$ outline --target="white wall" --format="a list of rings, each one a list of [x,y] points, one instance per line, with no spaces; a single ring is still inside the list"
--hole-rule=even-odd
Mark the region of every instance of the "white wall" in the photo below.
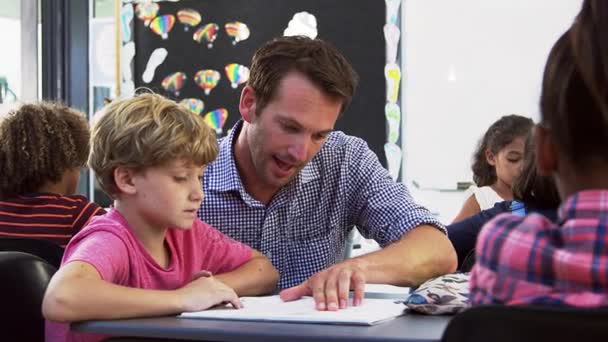
[[[570,24],[580,8],[581,0],[404,0],[402,30],[406,33],[403,42],[404,81],[403,111],[405,118],[403,130],[406,154],[404,179],[414,180],[423,187],[447,189],[455,189],[457,181],[471,181],[470,160],[478,139],[492,122],[502,115],[516,113],[538,120],[538,103],[542,72],[548,52],[557,38]]]
[[[581,5],[582,0],[403,0],[402,30],[405,34],[402,41],[403,71],[403,93],[402,100],[404,149],[403,176],[416,200],[430,208],[444,222],[449,223],[460,208],[464,199],[462,192],[438,190],[456,189],[456,182],[473,180],[470,168],[471,158],[478,140],[490,124],[502,115],[515,113],[539,119],[538,102],[543,69],[549,50],[558,37],[571,24]],[[412,186],[414,180],[421,188]]]

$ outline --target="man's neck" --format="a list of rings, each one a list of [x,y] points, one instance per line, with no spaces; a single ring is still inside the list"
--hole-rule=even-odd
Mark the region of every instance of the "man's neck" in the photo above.
[[[243,123],[239,132],[235,132],[234,143],[232,150],[237,170],[244,188],[251,197],[266,205],[270,203],[275,194],[281,189],[279,188],[273,188],[268,186],[265,182],[261,181],[256,172],[252,159],[247,140],[247,130],[246,123]]]

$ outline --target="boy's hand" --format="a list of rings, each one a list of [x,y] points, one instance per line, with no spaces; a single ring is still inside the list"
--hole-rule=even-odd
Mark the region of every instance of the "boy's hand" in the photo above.
[[[242,304],[234,290],[214,277],[209,273],[203,271],[191,282],[185,286],[177,290],[183,312],[191,312],[204,310],[216,305],[224,303],[231,303],[234,308],[238,309],[242,308]]]

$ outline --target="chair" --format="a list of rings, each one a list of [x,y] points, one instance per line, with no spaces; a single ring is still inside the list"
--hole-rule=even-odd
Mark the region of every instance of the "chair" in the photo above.
[[[535,341],[567,342],[580,341],[608,341],[608,307],[594,309],[547,306],[519,306],[485,305],[471,308],[455,316],[448,325],[442,337],[442,342],[458,342],[462,341],[473,342],[478,341],[507,342],[516,341],[520,342]]]
[[[39,257],[27,253],[8,251],[10,252],[0,252],[0,317],[2,317],[2,339],[9,341],[44,341],[44,320],[41,309],[44,293],[51,278],[57,269]]]
[[[0,240],[0,251],[19,251],[37,256],[43,259],[55,267],[59,268],[64,251],[63,248],[47,240],[32,238],[2,237]]]

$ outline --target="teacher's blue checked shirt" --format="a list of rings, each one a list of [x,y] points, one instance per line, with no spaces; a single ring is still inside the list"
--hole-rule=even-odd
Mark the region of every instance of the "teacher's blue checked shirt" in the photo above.
[[[319,152],[290,183],[280,190],[269,204],[265,205],[251,197],[246,191],[239,177],[232,151],[233,141],[242,124],[241,120],[233,128],[231,134],[219,141],[220,151],[218,157],[206,170],[203,182],[205,197],[198,213],[199,217],[225,234],[250,246],[266,255],[280,273],[278,288],[282,289],[297,285],[315,273],[341,260],[344,254],[349,231],[356,226],[364,237],[376,240],[382,247],[401,238],[403,234],[420,225],[429,224],[445,231],[443,225],[435,219],[427,209],[414,203],[407,189],[403,184],[394,182],[364,141],[340,132],[332,132]]]

